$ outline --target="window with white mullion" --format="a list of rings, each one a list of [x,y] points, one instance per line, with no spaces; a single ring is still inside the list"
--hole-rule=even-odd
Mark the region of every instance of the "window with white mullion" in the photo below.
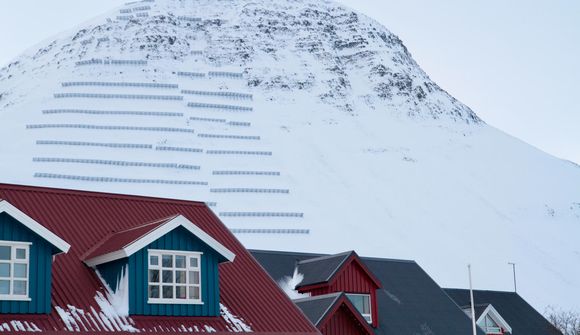
[[[201,253],[193,252],[185,252],[165,250],[149,250],[148,261],[148,303],[155,303],[197,304],[202,304],[201,295]]]
[[[28,292],[29,282],[29,249],[30,243],[22,242],[0,241],[0,300],[29,300]]]

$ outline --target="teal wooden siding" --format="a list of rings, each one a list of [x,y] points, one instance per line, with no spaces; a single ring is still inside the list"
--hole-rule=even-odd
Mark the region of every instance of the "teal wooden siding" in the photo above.
[[[218,263],[222,257],[183,227],[178,227],[129,257],[106,264],[98,266],[98,270],[103,278],[111,288],[115,289],[123,267],[128,264],[129,274],[129,314],[134,315],[173,316],[198,316],[202,317],[219,316],[219,292]],[[148,249],[186,251],[193,251],[202,252],[201,261],[201,293],[203,304],[199,305],[185,304],[148,304],[148,298]]]
[[[0,240],[28,242],[32,243],[29,249],[29,296],[32,301],[0,301],[0,314],[48,314],[51,310],[51,280],[52,259],[53,255],[56,251],[52,245],[47,242],[41,237],[13,218],[5,213],[0,213]]]

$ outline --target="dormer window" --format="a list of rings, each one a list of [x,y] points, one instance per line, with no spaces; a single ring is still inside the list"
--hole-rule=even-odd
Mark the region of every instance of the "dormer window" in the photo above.
[[[31,243],[21,242],[16,242],[0,241],[0,300],[22,300],[29,301],[28,289],[29,285],[29,247]]]
[[[354,306],[368,323],[372,324],[371,301],[371,296],[367,294],[353,294],[347,293],[346,295]]]
[[[481,326],[487,334],[491,335],[492,334],[503,334],[502,328],[489,316],[491,315],[485,315],[485,318],[481,321]]]
[[[198,252],[180,252],[164,250],[148,250],[149,257],[148,280],[148,303],[155,304],[177,303],[178,304],[203,304],[201,297],[201,259],[202,253]]]

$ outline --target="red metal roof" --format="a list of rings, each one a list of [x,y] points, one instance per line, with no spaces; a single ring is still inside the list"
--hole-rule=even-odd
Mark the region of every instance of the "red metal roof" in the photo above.
[[[200,202],[45,188],[4,184],[0,184],[0,197],[13,205],[71,244],[69,253],[56,256],[53,266],[52,311],[51,315],[0,315],[0,327],[16,332],[20,332],[37,328],[44,331],[62,331],[72,328],[80,332],[121,331],[130,327],[139,331],[165,333],[190,331],[195,332],[217,331],[222,332],[243,331],[247,325],[255,333],[318,334],[317,330],[296,307],[235,237],[206,205]],[[94,271],[82,263],[85,256],[101,247],[100,243],[115,232],[122,232],[147,222],[154,222],[181,214],[236,254],[235,262],[220,264],[220,302],[222,306],[222,316],[210,318],[180,317],[158,317],[136,316],[128,319],[108,317],[96,300],[96,295],[105,294],[103,286]],[[132,233],[114,235],[120,240],[134,237]]]
[[[128,244],[136,240],[157,228],[171,220],[173,217],[166,218],[143,224],[120,231],[111,233],[100,242],[93,248],[88,251],[84,259],[89,259],[115,251],[119,250]]]

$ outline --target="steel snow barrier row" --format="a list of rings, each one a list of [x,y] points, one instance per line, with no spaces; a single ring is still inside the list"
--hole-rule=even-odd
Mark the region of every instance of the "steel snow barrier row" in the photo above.
[[[221,77],[237,79],[241,79],[243,78],[243,74],[241,73],[232,72],[216,71],[211,71],[207,74],[211,77]]]
[[[221,97],[237,99],[249,99],[249,100],[253,99],[253,95],[252,94],[233,92],[211,91],[189,90],[182,90],[181,93],[184,94],[197,95],[204,96]]]
[[[44,140],[37,140],[36,143],[38,145],[53,145],[76,146],[85,146],[98,147],[117,148],[140,149],[152,149],[153,147],[152,145],[146,144],[119,143],[106,143],[92,142],[70,141]]]
[[[121,14],[125,14],[130,13],[133,11],[130,9],[120,9],[119,13],[120,12]]]
[[[109,41],[109,38],[107,37],[101,37],[103,38],[98,38],[97,41],[100,42],[104,42]]]
[[[285,217],[302,218],[304,215],[304,213],[292,212],[220,212],[219,215],[225,217]]]
[[[216,193],[259,193],[282,194],[286,194],[290,193],[288,189],[277,189],[255,188],[212,188],[209,192]]]
[[[144,11],[149,10],[152,8],[149,6],[140,6],[132,8],[132,10],[133,12],[138,11]]]
[[[309,234],[311,230],[307,229],[255,229],[237,228],[233,228],[229,230],[235,234]]]
[[[201,133],[196,136],[204,138],[226,139],[231,139],[250,140],[260,140],[260,136],[255,136],[237,135],[233,135],[213,134]]]
[[[124,161],[106,160],[86,159],[64,158],[40,157],[34,157],[33,160],[35,162],[54,163],[67,163],[88,164],[109,165],[116,166],[139,167],[164,168],[180,169],[195,170],[199,170],[200,166],[184,164],[170,163],[160,163],[140,162]]]
[[[79,81],[77,82],[65,82],[61,83],[62,87],[87,86],[93,86],[116,87],[126,87],[149,88],[157,88],[178,89],[178,84],[158,83],[153,83],[131,82],[107,82],[85,81]]]
[[[88,65],[99,64],[103,64],[103,60],[101,59],[89,59],[91,60],[77,61],[75,64],[78,66]]]
[[[187,72],[180,71],[176,73],[178,76],[194,78],[203,78],[206,76],[205,73]]]
[[[45,114],[80,114],[103,115],[124,115],[147,116],[152,116],[175,117],[181,117],[185,114],[174,112],[166,112],[144,111],[117,111],[95,110],[69,109],[51,109],[47,110],[43,110],[42,113]]]
[[[163,146],[157,146],[155,149],[159,151],[170,151],[185,152],[189,152],[202,153],[203,151],[202,149],[196,148],[179,147]]]
[[[117,65],[146,65],[148,64],[147,61],[143,60],[117,60],[114,59],[110,60],[106,60],[105,59],[104,64]]]
[[[268,151],[247,151],[227,150],[206,150],[206,154],[223,155],[255,155],[268,156],[272,156],[272,152]]]
[[[196,121],[212,122],[221,123],[225,123],[226,121],[226,119],[211,118],[195,117],[190,117],[189,120]]]
[[[180,16],[178,16],[179,21],[180,20],[194,22],[201,22],[202,20],[201,18],[197,17]]]
[[[170,132],[181,132],[194,133],[193,129],[178,128],[162,127],[147,127],[125,126],[105,126],[99,125],[77,124],[32,124],[25,127],[28,129],[59,128],[76,128],[80,129],[103,130],[118,130],[141,131]]]
[[[250,127],[252,123],[248,122],[231,121],[226,124],[233,126],[239,126]]]
[[[190,102],[189,104],[188,102],[188,107],[197,108],[222,109],[237,111],[253,111],[253,107],[240,106],[232,105],[218,104],[200,103],[194,102]]]
[[[223,170],[215,170],[211,173],[214,175],[246,175],[267,176],[280,176],[280,172],[272,171],[245,171]]]
[[[114,94],[92,93],[69,93],[55,93],[53,98],[85,98],[108,99],[122,99],[145,100],[169,100],[178,101],[183,100],[183,96],[167,95],[149,95],[127,94]]]
[[[138,17],[149,17],[149,14],[145,12],[139,12],[141,13],[136,13],[135,16]]]
[[[119,20],[124,20],[122,21],[130,20],[134,18],[133,15],[120,15],[116,17],[118,21]]]
[[[114,183],[128,183],[151,184],[161,184],[184,185],[208,185],[208,182],[195,181],[173,180],[151,179],[134,179],[126,178],[104,177],[83,176],[73,175],[68,175],[48,173],[35,173],[34,176],[36,178],[42,178],[63,179],[83,181],[99,182]]]

